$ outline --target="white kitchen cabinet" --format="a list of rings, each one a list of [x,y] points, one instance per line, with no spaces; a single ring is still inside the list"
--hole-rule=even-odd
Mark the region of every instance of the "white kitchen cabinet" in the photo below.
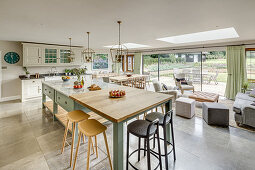
[[[26,44],[23,44],[23,66],[38,66],[42,65],[42,50],[40,46],[39,45],[29,44],[30,45]]]
[[[22,81],[21,85],[22,83],[22,90],[21,101],[23,102],[31,99],[40,98],[42,95],[42,79],[32,79],[28,80],[20,80]]]
[[[72,47],[72,52],[73,50],[74,55],[72,55],[73,60],[72,62],[69,58],[68,53],[71,49],[67,46],[50,45],[42,44],[41,44],[23,43],[23,66],[68,66],[72,65],[74,66],[78,66],[83,64],[82,57],[82,48],[80,47]]]

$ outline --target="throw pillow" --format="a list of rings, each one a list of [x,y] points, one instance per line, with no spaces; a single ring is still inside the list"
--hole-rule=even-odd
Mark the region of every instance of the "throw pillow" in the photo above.
[[[251,97],[255,97],[255,89],[254,89],[250,92],[249,96]]]
[[[188,84],[186,80],[182,80],[180,81],[182,85],[188,85]]]
[[[177,78],[176,79],[177,82],[184,81],[185,81],[185,78],[179,78],[181,79]]]
[[[162,83],[162,86],[163,90],[168,90],[167,86],[166,85]]]

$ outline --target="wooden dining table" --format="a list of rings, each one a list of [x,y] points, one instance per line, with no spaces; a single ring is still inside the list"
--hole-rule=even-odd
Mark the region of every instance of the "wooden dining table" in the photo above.
[[[109,91],[117,88],[109,86],[109,88],[104,89],[97,91],[92,91],[88,93],[72,94],[70,98],[75,101],[75,105],[79,105],[85,107],[108,120],[113,123],[113,164],[114,170],[122,170],[124,169],[123,165],[124,159],[123,153],[124,149],[123,128],[123,123],[128,121],[163,104],[165,104],[165,112],[171,110],[172,106],[172,100],[173,96],[171,95],[162,94],[134,88],[123,86],[118,86],[119,90],[126,90],[126,96],[119,98],[109,98]],[[170,125],[167,125],[167,140],[170,141]],[[78,106],[74,107],[78,109]]]
[[[129,78],[127,75],[123,75],[111,77],[109,77],[109,80],[116,83],[120,83],[122,86],[123,82],[125,82],[131,79],[140,78],[146,78],[150,75],[135,74],[132,74]]]

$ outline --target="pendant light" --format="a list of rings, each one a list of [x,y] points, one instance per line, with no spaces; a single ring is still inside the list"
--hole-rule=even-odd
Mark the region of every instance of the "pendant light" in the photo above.
[[[122,22],[121,21],[117,21],[117,22],[119,26],[119,42],[116,48],[116,45],[114,46],[110,49],[112,60],[118,63],[120,63],[123,56],[128,54],[128,50],[126,46],[121,44],[120,26]]]
[[[95,53],[95,51],[89,47],[89,36],[90,32],[87,32],[88,38],[88,48],[87,48],[84,50],[83,50],[82,54],[83,52],[83,60],[86,62],[92,62],[92,57]]]
[[[74,61],[74,57],[71,56],[75,54],[74,53],[72,50],[72,38],[69,38],[69,51],[68,56],[69,62],[73,62]]]

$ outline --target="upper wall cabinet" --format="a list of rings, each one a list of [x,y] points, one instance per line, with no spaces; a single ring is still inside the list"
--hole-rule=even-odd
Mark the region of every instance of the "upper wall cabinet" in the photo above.
[[[23,43],[23,66],[64,66],[77,65],[81,65],[83,64],[82,57],[82,48],[78,47],[72,47],[73,52],[71,56],[69,55],[70,53],[70,48],[66,46],[47,45],[41,44]]]

